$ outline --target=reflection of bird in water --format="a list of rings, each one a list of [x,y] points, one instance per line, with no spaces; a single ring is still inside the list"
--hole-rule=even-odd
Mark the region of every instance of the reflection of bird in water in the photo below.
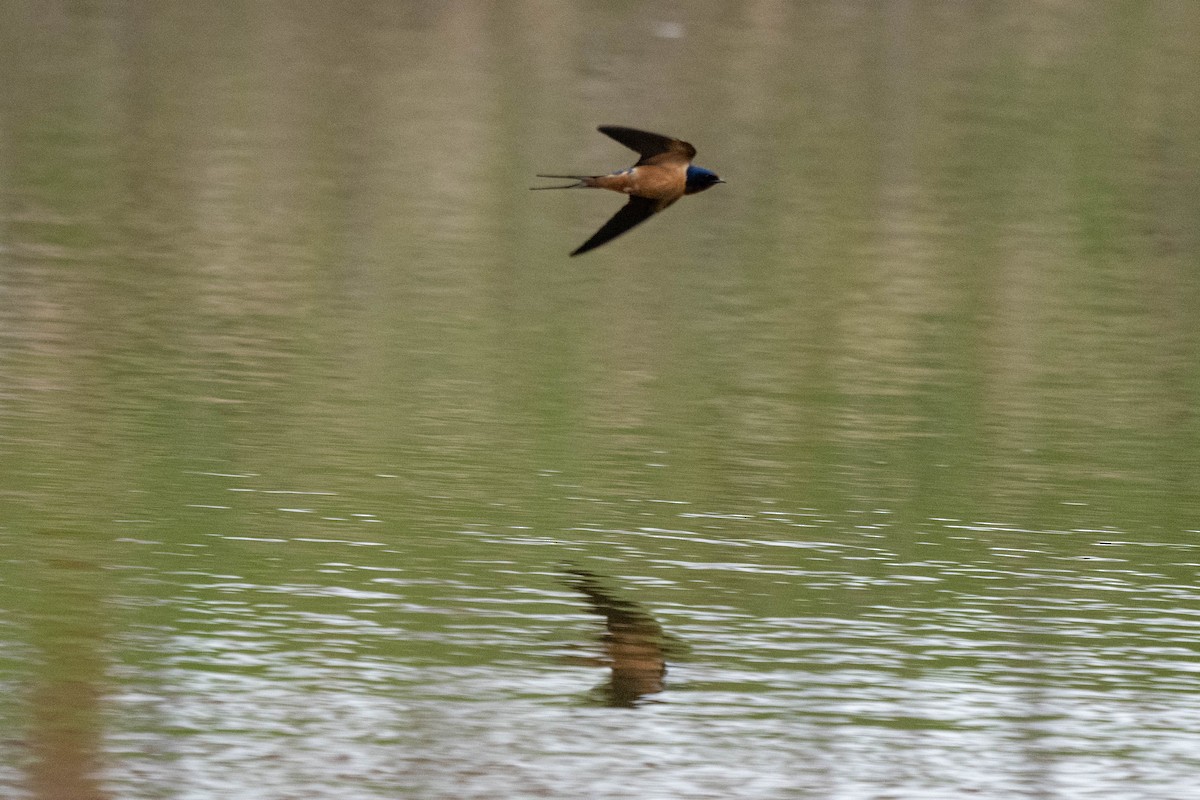
[[[605,651],[604,663],[611,667],[611,679],[596,690],[606,705],[617,707],[632,707],[644,696],[663,692],[666,670],[665,655],[679,652],[682,646],[663,631],[655,619],[643,608],[634,602],[617,598],[604,588],[595,574],[579,568],[569,568],[566,583],[586,597],[593,612],[605,618],[606,630],[600,639]]]

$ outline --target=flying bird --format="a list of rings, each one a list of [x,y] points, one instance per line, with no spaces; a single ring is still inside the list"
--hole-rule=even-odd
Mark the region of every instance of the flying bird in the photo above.
[[[603,188],[629,195],[629,201],[590,238],[570,254],[576,256],[600,246],[634,227],[672,204],[685,195],[699,193],[723,181],[712,171],[690,164],[697,151],[689,142],[628,127],[604,125],[597,130],[640,154],[640,159],[631,167],[607,175],[556,175],[540,174],[536,177],[569,179],[577,182],[562,186],[532,187],[539,189]]]

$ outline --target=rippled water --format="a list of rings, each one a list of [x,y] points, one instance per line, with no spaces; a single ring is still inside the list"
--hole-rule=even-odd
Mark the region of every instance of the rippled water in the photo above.
[[[1177,3],[959,3],[426,4],[153,6],[7,4],[0,16],[0,421],[0,796],[47,798],[592,798],[1188,798],[1200,769],[1200,413],[1200,233],[1200,5]],[[565,257],[620,205],[615,195],[527,192],[536,172],[617,169],[631,156],[592,129],[608,122],[684,135],[727,181],[579,260]]]

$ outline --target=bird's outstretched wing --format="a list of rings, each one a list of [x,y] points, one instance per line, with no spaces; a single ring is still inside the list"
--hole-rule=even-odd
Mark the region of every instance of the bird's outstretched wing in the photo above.
[[[599,125],[599,131],[640,154],[641,158],[635,166],[646,164],[690,163],[696,154],[696,149],[690,143],[659,134],[621,126]]]
[[[659,201],[635,196],[631,196],[628,202],[591,237],[570,254],[576,256],[600,246],[634,227],[652,216],[666,206]]]

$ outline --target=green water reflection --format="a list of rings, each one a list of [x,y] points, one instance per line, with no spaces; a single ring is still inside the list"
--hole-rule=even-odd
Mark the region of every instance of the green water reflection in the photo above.
[[[1178,798],[1199,764],[1193,751],[1200,467],[1200,5],[1173,3],[719,3],[5,4],[0,10],[0,644],[0,792],[15,797],[397,797],[597,796],[634,782],[653,797],[1016,796]],[[562,581],[563,560],[612,576],[692,647],[658,702],[635,709],[593,709],[580,701],[601,677],[563,659],[596,625]],[[601,192],[528,193],[534,173],[618,168],[630,155],[593,131],[602,122],[635,125],[687,138],[726,181],[584,258],[565,258],[621,201]]]

